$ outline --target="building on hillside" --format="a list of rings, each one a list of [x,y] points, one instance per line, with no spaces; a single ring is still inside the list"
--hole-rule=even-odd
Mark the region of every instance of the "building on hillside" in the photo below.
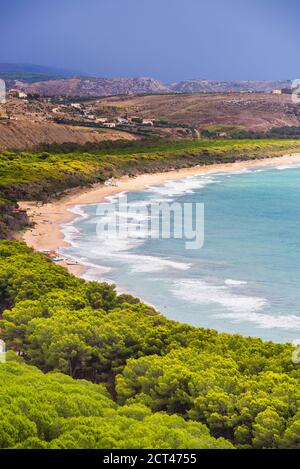
[[[142,120],[142,125],[144,125],[153,126],[154,124],[154,119],[144,118]]]
[[[282,94],[282,90],[280,89],[273,89],[271,92],[271,94],[280,95]]]
[[[142,121],[142,119],[138,116],[130,116],[129,118],[128,116],[128,121],[131,122],[141,123]]]
[[[8,94],[9,97],[18,97],[18,94],[19,90],[15,89],[10,89],[7,94]]]
[[[116,127],[116,123],[114,122],[107,122],[103,123],[103,126],[109,128],[114,128]]]
[[[81,107],[82,107],[80,103],[71,103],[71,107],[75,108],[76,109],[81,109]]]
[[[27,99],[27,94],[25,92],[17,90],[16,93],[16,97],[20,99]]]
[[[97,117],[96,119],[96,123],[102,124],[106,122],[107,122],[108,119],[103,117]]]
[[[128,120],[127,119],[122,117],[118,117],[117,120],[118,123],[121,124],[128,124]]]

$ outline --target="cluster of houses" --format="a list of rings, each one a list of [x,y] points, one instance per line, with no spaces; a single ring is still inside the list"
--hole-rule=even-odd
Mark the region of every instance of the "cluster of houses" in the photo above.
[[[102,116],[97,112],[92,104],[79,102],[76,101],[68,103],[63,98],[58,96],[56,99],[56,106],[45,108],[43,114],[43,118],[53,120],[53,114],[62,115],[67,118],[73,118],[77,115],[81,119],[99,124],[101,127],[112,128],[123,126],[155,126],[155,119],[151,118],[144,118],[136,115],[130,116],[125,115],[116,117]],[[17,89],[9,89],[8,96],[12,98],[16,98],[25,101],[32,101],[32,95],[28,94],[21,90]],[[43,98],[39,96],[39,101],[47,102],[51,104],[52,102],[51,98],[43,97]],[[41,113],[40,107],[35,111],[39,114],[31,116],[37,119]],[[11,119],[19,120],[18,117],[11,117]],[[0,118],[2,119],[5,117],[0,114]],[[62,102],[58,105],[57,100]]]
[[[129,125],[136,124],[148,126],[153,126],[155,122],[155,119],[146,118],[142,118],[138,116],[124,116],[114,118],[108,117],[99,117],[91,113],[89,109],[86,110],[82,109],[82,105],[79,103],[71,103],[71,107],[78,110],[81,110],[84,118],[94,122],[108,128],[114,128],[121,125]]]
[[[95,118],[96,122],[100,123],[105,127],[111,128],[115,127],[119,125],[131,125],[136,124],[148,126],[153,126],[155,122],[155,119],[144,118],[140,118],[136,116],[131,116],[133,117],[118,117],[115,119],[99,118]]]
[[[292,88],[286,87],[288,88],[277,89],[273,89],[271,92],[271,94],[279,95],[286,94],[292,94]]]
[[[83,118],[94,122],[108,128],[114,128],[121,125],[129,125],[136,124],[148,126],[153,126],[155,122],[155,119],[149,118],[142,118],[138,116],[123,116],[114,118],[108,117],[100,117],[94,114],[93,113],[93,106],[85,106],[80,103],[74,102],[69,104],[73,109],[81,112]]]

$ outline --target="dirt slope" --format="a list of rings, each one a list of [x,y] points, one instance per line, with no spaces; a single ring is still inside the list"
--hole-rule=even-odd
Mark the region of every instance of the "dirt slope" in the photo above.
[[[136,138],[126,132],[122,132],[107,130],[91,130],[80,127],[76,127],[57,125],[53,123],[41,122],[32,122],[24,120],[20,122],[13,121],[6,123],[0,123],[0,149],[8,148],[13,149],[23,149],[43,143],[60,143],[72,142],[82,144],[89,142],[97,142],[107,140],[112,140],[125,139],[132,140]]]

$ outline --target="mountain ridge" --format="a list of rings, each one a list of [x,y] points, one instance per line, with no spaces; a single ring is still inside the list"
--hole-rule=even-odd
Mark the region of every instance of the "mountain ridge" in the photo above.
[[[9,87],[17,86],[29,93],[35,93],[45,96],[53,96],[57,95],[85,97],[94,97],[135,94],[182,93],[195,93],[199,92],[210,93],[243,92],[270,92],[274,89],[291,88],[291,81],[221,81],[199,80],[187,80],[170,84],[165,84],[159,80],[149,77],[125,78],[108,78],[86,77],[75,77],[35,82],[30,84],[26,83],[12,83]]]
[[[59,95],[85,97],[94,97],[135,94],[178,93],[191,93],[204,92],[213,93],[236,92],[269,92],[273,89],[291,87],[291,80],[217,80],[199,79],[183,80],[171,83],[165,83],[153,77],[99,77],[73,71],[39,65],[21,64],[10,64],[0,63],[0,77],[6,81],[8,88],[17,88],[32,93],[36,93],[45,96]]]

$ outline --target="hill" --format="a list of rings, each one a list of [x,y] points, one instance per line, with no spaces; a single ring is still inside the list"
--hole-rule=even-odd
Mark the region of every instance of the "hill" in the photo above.
[[[43,144],[65,144],[70,143],[82,145],[88,143],[96,143],[105,141],[126,140],[132,140],[136,139],[133,135],[126,132],[121,132],[114,130],[107,129],[95,130],[82,127],[66,125],[60,125],[50,122],[34,122],[26,120],[19,122],[0,123],[0,151],[7,148],[14,149],[24,149],[34,147]]]
[[[95,108],[104,115],[113,116],[121,113],[130,115],[134,114],[146,118],[153,118],[164,120],[174,124],[184,124],[200,130],[212,127],[222,132],[232,128],[236,130],[243,129],[261,131],[266,131],[273,127],[300,126],[300,105],[292,102],[290,95],[276,95],[264,93],[192,93],[190,94],[178,94],[118,97],[99,99],[95,104]]]
[[[25,88],[27,92],[36,93],[42,95],[53,96],[57,95],[86,97],[93,96],[101,96],[122,95],[132,93],[138,94],[161,93],[168,92],[169,88],[158,80],[151,78],[99,78],[90,77],[86,78],[75,78],[59,80],[54,80],[36,83],[31,84]]]
[[[274,89],[291,88],[291,81],[249,81],[251,80],[243,81],[228,81],[206,80],[184,80],[170,85],[170,90],[181,93],[208,92],[218,92],[222,93],[227,92],[248,92],[246,91],[255,92],[269,92]]]
[[[198,80],[189,80],[171,84],[165,84],[154,78],[148,77],[126,78],[108,78],[86,77],[79,77],[60,80],[59,79],[34,83],[25,88],[29,92],[50,96],[58,95],[71,96],[107,96],[133,94],[182,93],[207,92],[213,93],[218,92],[245,92],[249,91],[254,92],[269,92],[273,89],[291,87],[291,83],[287,81],[220,81]]]
[[[7,148],[16,149],[23,149],[36,146],[42,144],[61,144],[71,142],[75,144],[84,144],[90,142],[95,143],[107,140],[122,140],[120,139],[132,140],[137,137],[125,131],[120,131],[113,129],[98,129],[76,125],[76,122],[72,125],[57,124],[54,119],[58,114],[55,114],[51,111],[58,105],[49,103],[46,99],[34,100],[27,101],[27,100],[8,97],[5,107],[0,105],[0,150]]]
[[[270,136],[277,138],[298,138],[300,133],[300,105],[292,102],[290,95],[276,95],[264,93],[203,93],[177,94],[152,94],[83,99],[65,98],[43,98],[21,99],[9,97],[5,106],[0,107],[0,148],[24,149],[42,144],[60,144],[70,142],[77,144],[107,140],[112,140],[144,138],[157,139],[163,138],[180,139],[195,138],[197,131],[203,136],[210,137],[254,138],[271,137],[264,132],[281,132]],[[140,121],[146,119],[155,120],[153,125],[141,125],[128,121],[135,115]],[[114,122],[115,128],[105,128],[100,119]],[[126,124],[119,124],[118,120],[125,117]],[[255,131],[255,135],[248,134]],[[93,120],[86,118],[92,116]]]
[[[38,65],[26,64],[18,64],[0,63],[0,78],[5,79],[9,88],[16,87],[24,88],[29,92],[36,93],[47,96],[53,96],[58,95],[83,97],[96,96],[107,96],[129,94],[185,93],[206,92],[214,93],[217,92],[269,92],[273,89],[291,87],[291,81],[287,80],[283,81],[254,81],[224,81],[200,79],[184,80],[173,83],[164,83],[155,78],[149,77],[137,77],[133,78],[119,77],[112,78],[92,76],[82,72]]]

